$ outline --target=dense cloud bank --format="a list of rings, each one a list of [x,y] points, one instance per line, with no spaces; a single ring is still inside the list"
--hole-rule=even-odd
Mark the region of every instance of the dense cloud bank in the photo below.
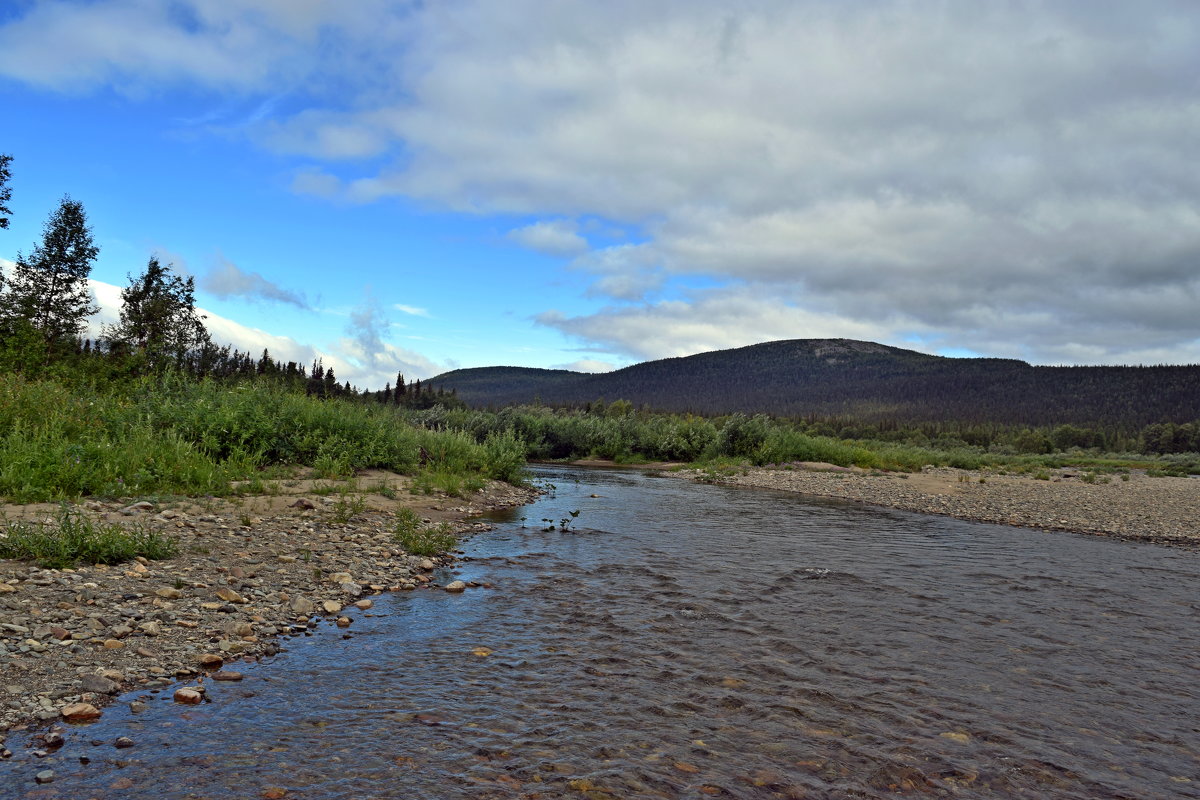
[[[1142,5],[1114,2],[749,2],[735,10],[714,0],[646,4],[634,2],[333,2],[100,0],[87,5],[46,1],[14,14],[0,30],[0,74],[59,90],[81,91],[106,84],[133,94],[181,84],[286,101],[248,129],[260,147],[310,159],[295,190],[362,203],[396,195],[471,214],[530,215],[535,221],[513,228],[507,240],[555,257],[590,276],[598,310],[580,316],[547,309],[537,320],[603,352],[633,359],[676,355],[776,338],[843,336],[1052,362],[1200,362],[1200,85],[1200,10],[1189,0]]]

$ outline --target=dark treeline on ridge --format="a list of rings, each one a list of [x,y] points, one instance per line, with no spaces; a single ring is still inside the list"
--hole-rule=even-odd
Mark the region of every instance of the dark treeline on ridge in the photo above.
[[[1153,425],[1182,426],[1200,419],[1200,366],[1160,366],[1044,367],[1006,359],[939,357],[857,340],[814,340],[781,341],[638,364],[610,373],[593,374],[505,367],[458,370],[430,379],[434,386],[456,390],[464,402],[473,407],[494,407],[533,402],[562,407],[582,407],[598,398],[621,399],[659,411],[698,414],[761,413],[842,427],[863,427],[878,431],[902,427],[955,428],[1080,426],[1085,428],[1129,433]]]

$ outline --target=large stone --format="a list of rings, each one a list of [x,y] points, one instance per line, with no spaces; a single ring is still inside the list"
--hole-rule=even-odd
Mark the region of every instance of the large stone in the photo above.
[[[459,593],[465,591],[466,585],[462,580],[455,580],[444,587],[445,591],[453,593]]]
[[[98,719],[101,715],[101,711],[93,705],[86,703],[74,703],[63,707],[60,712],[63,719],[69,722],[86,722]]]
[[[222,681],[233,682],[243,680],[244,676],[241,672],[221,670],[210,675],[213,681]]]
[[[203,695],[199,692],[192,688],[180,688],[174,692],[173,698],[176,703],[192,705],[201,703],[203,699]]]
[[[161,588],[155,591],[157,596],[166,599],[179,599],[183,596],[181,591],[177,588]]]
[[[228,603],[239,603],[243,604],[249,602],[237,592],[227,587],[222,587],[216,591],[216,596]]]
[[[341,603],[333,600],[327,600],[322,603],[323,610],[329,614],[334,614],[340,612],[342,607]]]
[[[297,597],[291,602],[290,607],[294,613],[307,615],[312,614],[315,609],[315,607],[312,601],[303,597]]]
[[[92,674],[85,674],[81,680],[81,687],[83,691],[109,695],[118,693],[120,689],[118,683],[103,676]]]
[[[224,660],[222,656],[210,653],[201,655],[198,659],[199,664],[204,668],[213,669],[217,669],[223,666]]]

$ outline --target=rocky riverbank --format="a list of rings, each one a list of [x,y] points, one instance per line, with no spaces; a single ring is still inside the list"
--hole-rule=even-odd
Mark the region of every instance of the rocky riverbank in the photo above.
[[[1200,478],[1152,477],[1136,470],[1126,475],[1092,475],[1076,469],[1047,470],[1042,480],[1029,475],[929,467],[915,474],[875,472],[816,463],[767,468],[752,468],[714,478],[724,484],[789,491],[972,520],[1034,528],[1096,534],[1194,548],[1200,547]],[[693,470],[676,473],[702,480],[715,480],[711,475]]]
[[[455,555],[432,558],[407,554],[393,539],[394,512],[402,507],[412,508],[428,523],[448,522],[457,534],[486,530],[489,525],[468,519],[484,511],[530,503],[537,491],[494,482],[468,499],[410,495],[407,477],[373,472],[350,485],[304,479],[273,487],[273,494],[229,500],[180,498],[132,504],[88,502],[77,510],[97,520],[148,524],[176,540],[179,553],[171,559],[56,570],[0,559],[0,731],[26,730],[41,723],[92,718],[124,690],[164,688],[182,679],[202,686],[204,679],[238,680],[236,663],[279,652],[281,637],[306,631],[325,615],[346,628],[371,607],[370,595],[385,591],[435,588],[430,573]],[[7,521],[50,517],[59,510],[51,505],[3,508]]]

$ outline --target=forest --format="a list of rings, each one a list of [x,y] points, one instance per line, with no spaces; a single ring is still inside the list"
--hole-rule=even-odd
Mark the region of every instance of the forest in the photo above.
[[[652,362],[603,375],[517,368],[459,370],[424,382],[399,375],[382,389],[356,388],[318,360],[308,366],[214,344],[194,303],[194,282],[152,256],[122,291],[120,319],[96,336],[84,336],[95,306],[86,281],[97,253],[82,205],[66,196],[46,222],[42,239],[0,282],[0,496],[14,501],[165,492],[221,494],[235,482],[301,466],[334,477],[377,466],[415,475],[420,486],[461,494],[483,478],[522,482],[525,459],[607,458],[628,463],[643,461],[783,463],[812,460],[879,469],[915,470],[929,464],[972,468],[1023,469],[1072,463],[1113,471],[1138,467],[1172,475],[1200,471],[1200,367],[1032,367],[1019,361],[945,358],[854,340],[794,340]]]
[[[761,413],[796,421],[830,434],[876,436],[899,430],[919,431],[929,438],[948,433],[973,443],[988,446],[1000,430],[1044,429],[1048,440],[1040,447],[1133,445],[1151,452],[1178,452],[1200,450],[1196,421],[1200,419],[1200,366],[1133,366],[1065,367],[1033,366],[1017,360],[939,357],[869,342],[813,339],[769,342],[746,347],[637,364],[611,373],[593,374],[505,367],[457,370],[429,380],[432,386],[453,391],[471,407],[495,409],[514,404],[538,402],[552,407],[583,408],[600,398],[622,399],[654,411],[712,416]],[[1054,442],[1048,434],[1059,428]]]

